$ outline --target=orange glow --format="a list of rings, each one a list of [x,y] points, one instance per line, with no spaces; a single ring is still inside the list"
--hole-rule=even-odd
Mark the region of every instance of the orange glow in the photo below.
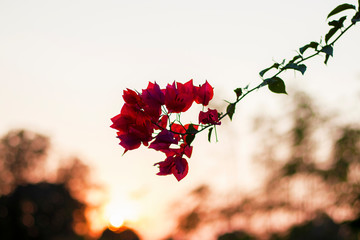
[[[125,220],[123,215],[121,213],[117,214],[119,213],[116,213],[112,214],[109,218],[109,222],[111,226],[115,228],[119,228],[124,224],[124,220]]]
[[[137,222],[139,217],[137,208],[135,203],[128,200],[122,199],[118,199],[120,200],[113,200],[105,206],[104,217],[106,220],[107,224],[110,229],[117,229],[128,223],[135,223]]]

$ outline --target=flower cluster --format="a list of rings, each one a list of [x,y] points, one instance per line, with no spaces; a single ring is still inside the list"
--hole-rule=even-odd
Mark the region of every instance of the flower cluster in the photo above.
[[[168,84],[165,89],[161,89],[157,83],[149,83],[146,89],[143,89],[141,93],[128,89],[124,90],[123,94],[124,104],[119,114],[110,119],[113,123],[110,127],[117,130],[117,136],[120,140],[120,145],[125,149],[124,153],[130,150],[136,149],[143,145],[162,152],[166,155],[166,160],[154,164],[159,167],[158,175],[166,175],[173,174],[179,182],[188,172],[188,165],[187,161],[184,157],[190,158],[192,153],[192,148],[191,143],[194,138],[196,133],[210,125],[220,125],[218,111],[209,108],[207,112],[200,111],[199,116],[199,124],[189,124],[183,125],[179,119],[180,113],[185,112],[191,107],[194,102],[206,106],[213,97],[213,88],[207,81],[200,86],[193,86],[193,79],[183,84],[175,81],[171,84]],[[171,117],[172,113],[178,115],[174,121]],[[175,149],[172,145],[176,145]]]

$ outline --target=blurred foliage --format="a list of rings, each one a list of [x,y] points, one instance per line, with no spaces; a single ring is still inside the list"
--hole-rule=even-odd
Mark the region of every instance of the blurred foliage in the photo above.
[[[75,157],[63,160],[55,173],[50,172],[45,168],[50,142],[48,137],[28,130],[22,129],[18,130],[11,130],[0,139],[0,240],[20,239],[59,240],[77,240],[89,238],[89,225],[86,218],[86,210],[95,206],[95,202],[86,202],[86,192],[94,188],[94,184],[90,182],[90,168],[79,159]],[[107,239],[137,239],[135,238],[120,238],[104,238]]]
[[[43,170],[42,167],[45,161],[50,143],[48,138],[42,135],[30,131],[22,130],[14,130],[7,133],[0,141],[0,195],[10,193],[16,186],[30,182],[37,175]]]
[[[310,97],[302,93],[296,93],[293,98],[292,109],[285,125],[283,121],[275,122],[264,118],[261,123],[262,149],[256,156],[256,161],[262,165],[267,175],[266,180],[261,191],[252,195],[242,195],[232,192],[227,196],[220,196],[216,193],[212,193],[208,187],[202,186],[195,189],[191,194],[195,199],[190,203],[185,203],[187,209],[179,217],[178,228],[182,231],[173,238],[187,236],[206,227],[212,226],[215,233],[228,228],[228,233],[219,234],[218,239],[254,239],[249,234],[254,234],[260,239],[358,239],[360,231],[360,127],[357,123],[341,124],[337,123],[335,117],[330,117],[321,112]],[[206,189],[206,194],[195,194],[200,193],[199,189]],[[262,228],[253,228],[258,224]],[[289,126],[286,131],[283,126]]]

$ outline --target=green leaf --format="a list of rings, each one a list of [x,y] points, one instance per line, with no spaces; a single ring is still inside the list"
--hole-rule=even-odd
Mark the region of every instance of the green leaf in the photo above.
[[[343,24],[347,17],[345,16],[341,17],[339,20],[335,20],[328,23],[329,26],[332,26],[339,29],[343,27],[344,26]]]
[[[231,121],[233,116],[233,115],[235,111],[235,105],[236,104],[232,103],[228,105],[227,109],[227,113],[230,119]]]
[[[288,64],[283,68],[288,69],[293,69],[301,72],[303,76],[307,68],[306,65],[302,64],[288,63],[290,64]]]
[[[298,59],[302,58],[302,56],[301,55],[298,55],[294,56],[292,60],[289,61],[289,63],[293,63]]]
[[[321,50],[321,52],[323,52],[327,54],[328,55],[333,56],[333,47],[331,45],[328,45],[324,46]]]
[[[330,56],[329,54],[326,54],[324,64],[327,64],[328,61]]]
[[[238,88],[233,91],[236,93],[237,99],[239,99],[239,98],[242,94],[242,89],[240,88]]]
[[[186,134],[195,134],[199,131],[196,129],[195,129],[193,124],[190,124],[187,130],[186,129]]]
[[[274,78],[269,79],[269,83],[268,86],[269,90],[275,93],[282,94],[280,93],[287,94],[285,84],[283,80],[281,78],[277,77],[272,77]]]
[[[321,50],[321,52],[327,53],[326,54],[324,63],[327,64],[328,60],[329,60],[330,56],[333,56],[333,47],[331,45],[328,45],[324,46]]]
[[[327,34],[325,36],[325,42],[328,43],[329,39],[340,29],[338,28],[331,28]]]
[[[355,24],[355,23],[360,21],[360,0],[359,1],[359,10],[358,11],[354,16],[351,21],[352,21],[353,24]]]
[[[261,71],[259,73],[260,76],[263,77],[265,73],[273,68],[278,69],[280,65],[279,63],[274,63],[272,66]]]
[[[188,145],[190,145],[193,141],[195,139],[195,135],[198,131],[199,130],[195,129],[193,124],[190,124],[187,130],[186,131],[186,135],[185,140]]]
[[[271,69],[271,67],[269,68],[267,68],[259,72],[259,74],[262,78],[263,77],[265,73]]]
[[[354,5],[345,3],[346,4],[342,4],[338,6],[329,13],[327,17],[328,18],[332,16],[345,10],[352,9],[356,10],[356,7]]]
[[[312,42],[304,46],[299,49],[300,53],[303,54],[308,48],[312,48],[316,50],[319,44],[320,43],[314,42]]]
[[[310,43],[309,46],[311,48],[317,49],[316,48],[318,47],[319,43],[318,42],[314,42],[314,41]]]
[[[211,142],[211,135],[214,128],[210,128],[208,134],[208,141]]]
[[[187,134],[185,140],[188,145],[190,145],[193,141],[195,138],[195,134]]]
[[[309,47],[309,45],[306,45],[304,46],[300,48],[299,47],[299,51],[302,55]]]

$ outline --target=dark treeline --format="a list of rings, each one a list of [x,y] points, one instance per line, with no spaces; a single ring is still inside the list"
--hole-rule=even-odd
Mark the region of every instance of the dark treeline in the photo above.
[[[89,232],[89,225],[85,215],[87,206],[83,199],[84,193],[92,187],[89,177],[89,167],[77,158],[71,158],[59,166],[55,173],[48,173],[45,167],[48,156],[50,142],[48,137],[26,130],[12,130],[0,139],[0,239],[5,240],[80,240],[91,239]],[[140,238],[130,229],[122,228],[116,233],[106,229],[98,239],[102,240],[136,240]]]

